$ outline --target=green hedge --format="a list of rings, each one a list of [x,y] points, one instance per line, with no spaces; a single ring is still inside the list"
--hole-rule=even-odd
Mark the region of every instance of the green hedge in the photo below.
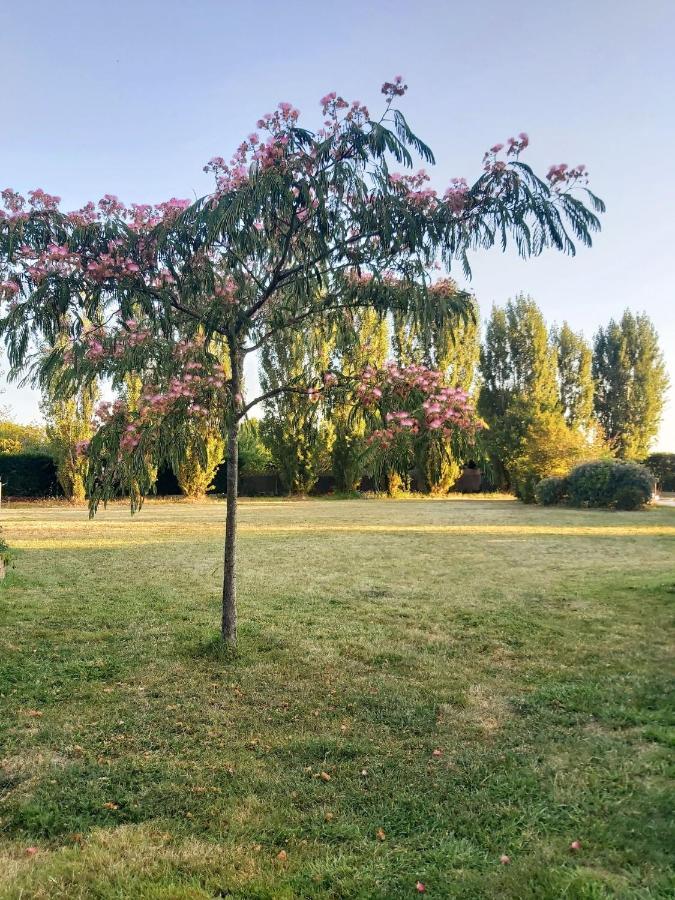
[[[653,453],[646,459],[644,464],[653,474],[656,480],[660,490],[670,492],[675,491],[675,453],[664,453]]]
[[[6,454],[0,455],[0,479],[3,483],[2,493],[6,497],[29,498],[41,498],[61,496],[62,492],[58,483],[55,463],[51,456],[43,454]]]

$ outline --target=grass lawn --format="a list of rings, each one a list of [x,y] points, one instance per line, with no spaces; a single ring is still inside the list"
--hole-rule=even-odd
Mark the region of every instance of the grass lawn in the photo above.
[[[618,514],[529,508],[512,501],[244,501],[240,518],[240,654],[233,660],[222,657],[217,641],[224,504],[150,503],[132,520],[124,507],[109,508],[90,523],[82,508],[13,505],[2,510],[3,534],[19,556],[0,591],[0,898],[401,898],[418,896],[417,881],[431,898],[672,898],[675,894],[668,764],[673,741],[668,694],[672,679],[671,607],[675,596],[675,508]]]

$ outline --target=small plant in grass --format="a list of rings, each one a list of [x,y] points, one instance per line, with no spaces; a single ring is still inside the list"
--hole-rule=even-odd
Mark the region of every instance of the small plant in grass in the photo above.
[[[14,559],[15,557],[13,552],[2,535],[0,533],[0,579],[5,578],[6,569]]]

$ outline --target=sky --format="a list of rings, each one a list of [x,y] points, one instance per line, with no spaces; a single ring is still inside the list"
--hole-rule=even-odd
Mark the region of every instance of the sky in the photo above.
[[[525,160],[541,171],[553,163],[587,164],[593,189],[608,204],[600,235],[574,258],[551,251],[529,262],[495,249],[472,256],[472,287],[483,314],[522,291],[533,296],[550,324],[565,321],[588,337],[627,307],[650,315],[659,333],[671,378],[675,383],[675,288],[671,226],[675,204],[675,181],[671,170],[675,140],[675,3],[670,0],[610,0],[498,2],[494,0],[341,1],[291,0],[235,4],[226,0],[117,0],[112,4],[81,0],[36,0],[23,4],[0,0],[0,82],[3,86],[0,133],[0,187],[10,186],[23,192],[38,186],[61,197],[67,210],[111,192],[127,202],[156,202],[172,197],[198,197],[212,187],[201,167],[214,155],[228,156],[261,115],[285,99],[300,108],[305,127],[320,126],[319,98],[331,90],[379,109],[381,83],[401,73],[410,87],[401,105],[412,127],[434,150],[433,186],[443,189],[453,177],[477,178],[484,149],[523,130],[531,137]],[[9,404],[17,421],[38,420],[38,395],[6,384],[0,403]],[[675,391],[672,387],[655,449],[675,451]]]

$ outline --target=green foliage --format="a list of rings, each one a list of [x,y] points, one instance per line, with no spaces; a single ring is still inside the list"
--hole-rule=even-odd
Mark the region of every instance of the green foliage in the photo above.
[[[561,328],[552,331],[552,342],[557,352],[557,359],[559,386],[559,400],[566,422],[574,428],[591,429],[594,425],[594,388],[592,367],[593,357],[592,349],[581,333],[574,332],[565,321]]]
[[[560,504],[564,501],[567,495],[567,481],[566,477],[560,476],[551,476],[542,479],[535,487],[535,499],[537,503],[547,506]]]
[[[486,421],[489,429],[482,438],[491,461],[498,487],[505,488],[512,487],[514,483],[513,465],[517,457],[522,456],[522,443],[531,424],[540,416],[553,413],[558,407],[557,354],[550,342],[547,328],[540,310],[531,298],[521,295],[510,301],[503,310],[494,306],[487,324],[485,338],[480,355],[480,370],[482,381],[478,407],[479,412]]]
[[[0,454],[45,454],[48,449],[48,440],[44,427],[39,425],[24,425],[5,419],[0,422]]]
[[[518,497],[526,502],[534,502],[537,484],[544,478],[551,476],[565,476],[577,463],[608,454],[607,450],[600,442],[580,431],[569,426],[558,409],[537,414],[528,424],[516,454],[512,459],[510,469],[512,484]]]
[[[81,444],[90,440],[95,430],[92,423],[94,406],[99,394],[96,383],[88,383],[74,393],[65,393],[54,378],[46,387],[43,397],[42,409],[46,422],[46,432],[51,453],[56,463],[59,482],[66,498],[75,502],[84,500],[86,495],[85,486],[88,464],[87,456],[81,452]]]
[[[595,412],[610,444],[620,458],[635,460],[645,459],[658,430],[669,380],[655,328],[646,314],[636,315],[627,310],[619,322],[611,320],[607,327],[598,331],[594,342],[593,373],[595,381]]]
[[[58,480],[56,467],[53,459],[50,455],[33,453],[0,455],[0,479],[3,483],[3,496],[26,498],[39,498],[56,496],[62,493]]]
[[[306,388],[320,379],[321,373],[328,368],[330,344],[320,329],[313,328],[303,331],[297,330],[288,334],[278,332],[262,347],[260,355],[260,381],[265,399],[261,435],[286,490],[293,494],[308,494],[315,484],[330,447],[330,433],[322,419],[318,391]]]
[[[480,355],[478,306],[472,297],[468,303],[466,314],[451,322],[437,322],[433,320],[420,323],[411,317],[399,312],[394,313],[393,349],[395,361],[402,366],[420,364],[440,371],[443,375],[443,382],[446,386],[460,388],[471,395],[476,386],[476,370]],[[415,479],[421,491],[433,494],[446,494],[460,475],[463,460],[453,455],[451,444],[448,440],[442,449],[436,437],[428,435],[426,440],[417,442],[414,469]],[[463,294],[449,279],[447,283],[457,296]]]
[[[652,472],[660,489],[664,491],[675,491],[675,453],[653,453],[644,461],[644,465]]]
[[[344,391],[332,397],[327,415],[333,430],[331,465],[338,491],[348,493],[356,491],[367,468],[368,456],[366,441],[366,421],[360,406],[354,397]],[[368,366],[381,367],[387,359],[389,346],[389,328],[386,319],[372,309],[365,308],[348,312],[336,330],[333,368],[338,371],[343,380],[355,379]]]
[[[223,460],[225,445],[221,423],[198,422],[192,426],[194,433],[177,467],[176,476],[182,493],[190,499],[202,499],[211,487],[217,470]]]
[[[621,508],[636,508],[649,502],[654,488],[654,479],[650,471],[637,463],[618,460],[597,460],[575,467],[570,473],[567,480],[569,504],[574,506],[593,507],[614,507],[620,503],[624,504]]]
[[[240,427],[238,439],[238,446],[239,466],[243,474],[262,474],[272,469],[272,457],[270,452],[263,442],[261,431],[261,422],[255,418],[243,420]]]

